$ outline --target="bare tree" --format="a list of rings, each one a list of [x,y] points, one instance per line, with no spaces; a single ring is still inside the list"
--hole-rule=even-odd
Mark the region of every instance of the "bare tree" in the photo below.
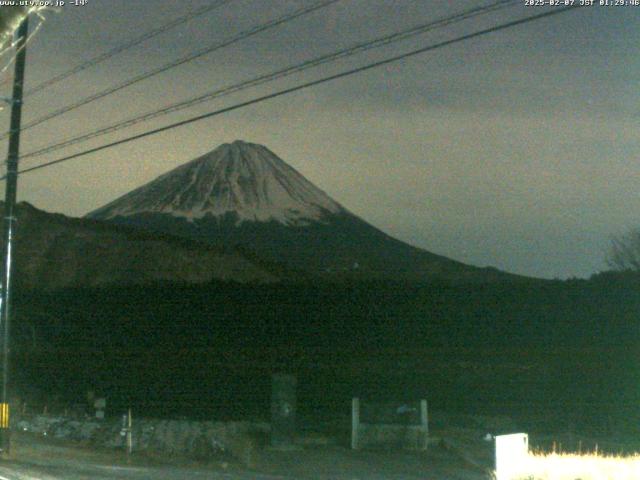
[[[617,237],[613,237],[610,252],[607,258],[607,265],[614,270],[621,271],[633,271],[640,272],[640,227]]]

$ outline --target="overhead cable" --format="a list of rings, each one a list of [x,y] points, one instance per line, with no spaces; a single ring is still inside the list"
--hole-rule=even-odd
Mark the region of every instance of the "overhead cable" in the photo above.
[[[448,40],[433,44],[379,61],[362,66],[288,88],[227,107],[200,115],[168,125],[122,139],[38,165],[21,170],[19,173],[26,173],[45,168],[107,149],[154,135],[183,126],[259,103],[328,82],[366,71],[407,58],[485,35],[570,11],[583,7],[578,5],[556,8],[542,13],[511,21],[467,34]]]
[[[255,26],[232,37],[204,48],[153,70],[143,73],[111,87],[49,113],[23,125],[21,131],[27,130],[55,118],[95,101],[106,97],[133,85],[165,72],[226,47],[259,33],[340,1],[341,0],[323,0],[312,5],[298,9],[268,22]],[[0,136],[0,140],[8,137],[8,132]]]
[[[68,78],[94,66],[112,58],[117,55],[126,51],[148,40],[164,33],[193,19],[204,15],[215,9],[223,6],[234,0],[218,0],[186,14],[156,28],[146,32],[141,35],[122,44],[106,52],[85,61],[69,70],[64,72],[41,83],[25,92],[25,97],[32,95],[45,89]]]
[[[372,49],[388,45],[403,40],[474,17],[515,5],[520,0],[502,0],[485,6],[473,8],[457,14],[416,26],[343,49],[302,62],[268,74],[263,75],[229,86],[222,88],[136,116],[87,133],[79,135],[25,154],[20,159],[25,159],[43,155],[133,126],[137,124],[192,107],[199,104],[254,87],[301,72],[305,70],[342,59]]]

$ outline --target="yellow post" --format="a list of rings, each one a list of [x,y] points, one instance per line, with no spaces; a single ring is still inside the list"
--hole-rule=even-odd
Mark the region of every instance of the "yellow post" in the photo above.
[[[0,429],[8,429],[9,427],[9,404],[7,403],[0,403]]]

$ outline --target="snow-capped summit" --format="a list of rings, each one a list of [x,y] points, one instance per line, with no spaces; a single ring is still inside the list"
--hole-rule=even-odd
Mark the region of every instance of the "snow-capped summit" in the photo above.
[[[469,266],[412,246],[391,237],[345,209],[264,146],[236,140],[181,166],[138,188],[88,215],[93,218],[224,246],[241,246],[243,250],[253,252],[257,258],[291,267],[295,270],[324,275],[424,281],[438,279],[469,281],[500,280],[506,275],[501,272]]]
[[[220,217],[230,213],[236,216],[236,225],[246,221],[266,222],[273,220],[286,225],[304,225],[312,221],[322,221],[327,215],[345,212],[344,208],[264,146],[238,140],[230,144],[224,144],[212,151],[169,172],[121,197],[90,214],[93,218],[108,219],[154,213],[165,214],[193,221],[207,216]]]

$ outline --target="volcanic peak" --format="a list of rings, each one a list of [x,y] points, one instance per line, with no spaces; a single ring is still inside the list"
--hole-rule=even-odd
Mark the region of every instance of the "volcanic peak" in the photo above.
[[[183,218],[191,221],[209,216],[222,217],[229,214],[235,215],[237,224],[247,221],[262,222],[275,221],[287,225],[304,225],[312,221],[324,221],[328,215],[346,212],[344,208],[264,146],[237,140],[230,144],[224,144],[212,151],[167,173],[89,214],[93,218],[105,219],[155,213],[160,213]]]

